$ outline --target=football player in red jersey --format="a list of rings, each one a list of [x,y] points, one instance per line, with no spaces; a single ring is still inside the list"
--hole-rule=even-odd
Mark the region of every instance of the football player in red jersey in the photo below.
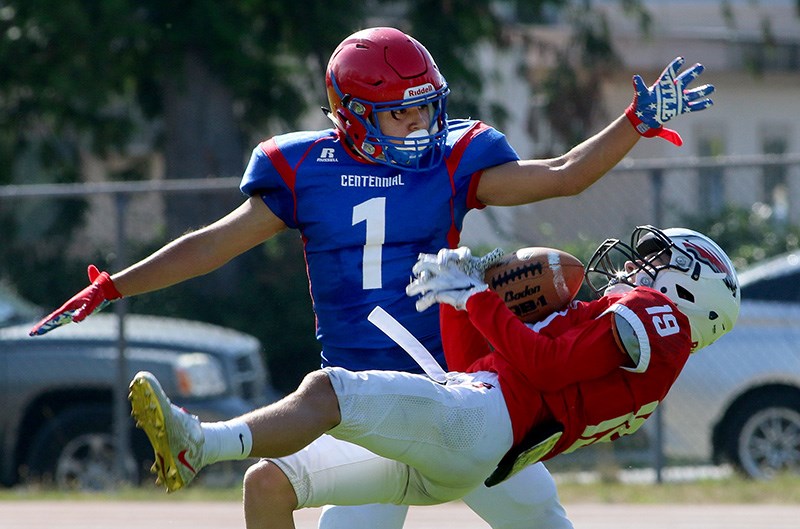
[[[629,107],[604,129],[559,157],[522,161],[501,132],[478,120],[448,118],[446,111],[449,86],[426,48],[412,37],[394,28],[379,27],[362,30],[344,39],[331,56],[325,77],[332,128],[281,134],[258,144],[253,151],[239,187],[248,198],[234,211],[210,225],[180,237],[143,260],[112,275],[90,267],[91,284],[34,327],[30,334],[41,335],[63,324],[80,321],[113,300],[157,290],[209,272],[286,229],[297,229],[302,236],[323,364],[354,370],[379,369],[420,372],[408,355],[366,320],[375,305],[383,306],[417,337],[439,362],[444,363],[438,316],[434,311],[417,312],[404,290],[417,255],[457,246],[466,212],[489,205],[509,206],[578,193],[590,186],[623,158],[642,137],[659,136],[680,145],[679,135],[664,126],[671,118],[710,107],[713,85],[687,87],[704,69],[699,63],[682,71],[683,58],[674,59],[650,88],[635,75],[633,99]],[[495,529],[571,529],[551,477],[543,465],[532,465],[507,488],[477,489],[463,500]],[[301,476],[322,472],[339,457],[352,465],[357,457],[368,467],[370,456],[353,445],[340,443],[313,453],[253,465],[244,480],[247,527],[264,527],[277,517],[276,498],[291,497]],[[325,509],[320,524],[322,529],[400,529],[407,511],[392,505],[357,510]],[[341,446],[349,452],[333,454]]]
[[[603,242],[587,265],[587,283],[602,296],[593,302],[578,301],[534,324],[522,323],[485,283],[470,254],[455,249],[421,257],[413,269],[415,279],[406,290],[422,312],[439,302],[445,353],[451,371],[439,382],[425,376],[393,371],[350,371],[332,366],[309,374],[295,393],[257,413],[238,418],[250,427],[252,447],[249,456],[276,457],[302,452],[307,445],[349,442],[374,452],[371,466],[330,465],[326,473],[293,477],[298,508],[333,504],[389,503],[407,505],[429,505],[458,499],[480,486],[494,487],[532,464],[598,442],[612,441],[637,430],[665,397],[691,353],[709,345],[732,329],[739,314],[740,292],[735,270],[725,252],[707,236],[684,228],[659,229],[645,225],[635,229],[629,245],[613,238]],[[139,373],[130,384],[133,412],[161,460],[179,462],[188,450],[199,463],[191,472],[226,457],[205,447],[195,434],[204,427],[197,418],[172,406],[151,373]],[[169,483],[168,467],[189,475],[179,464],[162,467],[161,481]],[[292,528],[292,520],[275,518],[269,528]]]

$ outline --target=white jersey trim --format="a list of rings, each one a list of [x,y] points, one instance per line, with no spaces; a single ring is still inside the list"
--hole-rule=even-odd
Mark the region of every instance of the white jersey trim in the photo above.
[[[639,355],[638,362],[634,355],[635,351],[625,351],[637,364],[632,368],[622,366],[622,369],[636,373],[642,373],[646,371],[649,365],[651,354],[651,345],[644,324],[635,312],[626,306],[616,302],[603,312],[600,317],[608,313],[612,313],[620,317],[631,326],[634,332]]]

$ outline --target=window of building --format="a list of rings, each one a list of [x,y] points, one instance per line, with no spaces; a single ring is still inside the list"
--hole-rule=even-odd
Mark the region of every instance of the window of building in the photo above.
[[[763,169],[762,186],[762,202],[770,206],[774,221],[783,224],[787,223],[789,211],[789,190],[787,178],[787,167],[783,165],[765,165]],[[767,155],[785,155],[788,149],[788,143],[785,134],[767,136],[763,139],[762,146],[763,153]]]
[[[724,171],[723,167],[711,167],[709,168],[699,168],[698,173],[698,184],[699,210],[712,215],[720,212],[725,204],[725,192]],[[698,156],[705,157],[721,156],[725,154],[725,144],[721,133],[707,133],[699,135],[698,146]]]

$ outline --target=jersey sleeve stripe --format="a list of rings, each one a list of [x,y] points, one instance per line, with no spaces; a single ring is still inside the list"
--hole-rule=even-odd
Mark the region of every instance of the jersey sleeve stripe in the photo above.
[[[458,244],[460,239],[460,231],[457,229],[455,219],[455,205],[454,201],[456,193],[455,177],[455,173],[467,147],[475,136],[488,129],[489,127],[480,121],[476,121],[467,132],[462,135],[454,145],[451,152],[446,158],[446,163],[448,174],[450,179],[451,193],[450,205],[451,221],[451,225],[447,237],[448,243],[451,248],[455,248]],[[485,207],[476,199],[477,187],[480,177],[480,172],[476,172],[471,179],[467,199],[467,207],[479,209]]]
[[[646,371],[649,365],[651,354],[651,347],[648,335],[643,322],[634,311],[622,304],[615,303],[603,312],[600,317],[609,313],[613,313],[623,318],[633,329],[638,342],[639,350],[639,360],[634,368],[623,367],[621,368],[636,373],[641,373]]]
[[[274,138],[272,138],[260,144],[260,146],[263,152],[268,156],[274,167],[292,194],[293,204],[293,212],[292,217],[296,225],[298,221],[297,216],[296,179],[296,171],[290,165],[284,156],[280,151]]]
[[[477,197],[477,189],[481,178],[483,174],[483,170],[477,172],[472,176],[469,187],[467,198],[467,207],[470,209],[483,209],[486,205],[480,201]]]
[[[476,121],[467,132],[466,132],[457,140],[450,153],[446,158],[448,173],[453,177],[466,149],[475,136],[490,128],[489,126],[480,121]]]

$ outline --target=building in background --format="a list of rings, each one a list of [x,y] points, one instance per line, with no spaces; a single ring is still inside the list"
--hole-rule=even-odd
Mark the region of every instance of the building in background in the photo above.
[[[731,205],[749,208],[758,205],[760,211],[778,222],[800,223],[800,17],[795,0],[727,0],[730,10],[723,11],[723,0],[641,0],[651,16],[652,26],[645,36],[638,21],[622,11],[620,0],[594,0],[593,6],[606,17],[619,60],[599,86],[604,112],[588,135],[622,113],[632,98],[631,76],[637,72],[650,84],[674,56],[685,56],[687,63],[702,62],[707,69],[697,84],[715,83],[714,107],[698,115],[681,116],[669,124],[685,139],[681,148],[659,139],[642,140],[617,169],[580,195],[511,208],[490,207],[467,215],[461,242],[476,247],[533,245],[560,246],[582,240],[590,248],[608,236],[625,236],[635,224],[685,225],[685,219],[703,212],[711,214]],[[523,158],[541,158],[564,152],[571,146],[560,143],[545,115],[545,99],[537,85],[543,73],[557,64],[556,50],[562,50],[569,44],[571,25],[565,22],[534,26],[508,25],[510,47],[501,49],[486,46],[476,56],[483,66],[484,106],[476,117],[500,128]],[[163,152],[131,148],[132,155],[102,158],[85,153],[82,163],[86,181],[135,178],[165,179]],[[142,244],[164,233],[165,196],[154,193],[134,197],[129,206],[131,241]],[[87,223],[77,236],[75,248],[112,245],[113,234],[106,227],[115,207],[109,196],[95,196]],[[743,166],[737,159],[761,155],[790,156],[796,162],[787,165]],[[728,167],[685,168],[700,157],[735,157]],[[331,126],[316,107],[309,110],[302,128],[315,129]],[[502,108],[508,119],[495,123],[491,116],[496,107]],[[229,193],[236,201],[238,192],[233,187]]]
[[[673,169],[699,157],[741,157],[800,154],[800,14],[793,0],[748,1],[730,0],[727,13],[718,0],[643,0],[653,19],[650,33],[644,36],[638,22],[622,12],[618,1],[596,2],[608,21],[620,66],[607,76],[601,89],[606,113],[597,128],[621,113],[632,97],[631,75],[638,72],[648,83],[655,80],[665,65],[676,56],[685,56],[688,65],[701,61],[707,69],[697,84],[712,83],[717,87],[712,108],[700,114],[680,117],[669,124],[681,134],[685,144],[680,148],[660,139],[642,140],[619,168],[579,196],[512,208],[491,208],[466,218],[463,243],[473,245],[554,245],[578,239],[597,242],[610,235],[624,236],[632,225],[645,223],[682,224],[687,215],[715,214],[729,204],[749,208],[757,204],[778,222],[800,223],[800,164],[754,167],[735,163],[728,167]],[[569,41],[569,25],[521,28],[508,51],[484,50],[480,57],[489,73],[486,101],[506,104],[510,120],[501,127],[522,157],[539,157],[566,151],[568,145],[558,145],[544,117],[542,99],[521,75],[552,66],[555,56],[551,51]],[[640,160],[660,160],[665,169],[660,173],[630,170]],[[653,202],[657,195],[662,197],[658,205]]]

